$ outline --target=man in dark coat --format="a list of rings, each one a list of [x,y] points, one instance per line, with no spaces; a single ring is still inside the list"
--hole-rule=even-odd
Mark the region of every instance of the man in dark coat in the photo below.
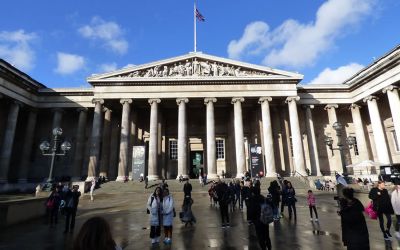
[[[222,224],[222,228],[229,227],[230,227],[229,220],[229,213],[228,208],[230,201],[231,197],[228,185],[224,182],[219,182],[216,187],[216,194],[217,192],[218,201],[220,209]]]
[[[368,230],[364,216],[364,208],[362,204],[358,199],[354,198],[354,190],[350,188],[343,188],[343,194],[344,198],[341,198],[339,202],[340,208],[339,215],[341,216],[342,240],[344,244],[348,250],[358,250],[356,249],[368,250],[370,249],[369,242],[369,235]]]
[[[189,182],[189,179],[187,179],[186,183],[184,185],[183,189],[184,193],[184,197],[191,197],[192,186]]]
[[[261,195],[261,191],[259,186],[255,186],[252,190],[253,194],[251,198],[251,201],[253,209],[253,223],[254,223],[257,236],[261,249],[264,250],[268,249],[268,250],[272,249],[271,242],[269,234],[269,224],[265,224],[260,221],[261,211],[261,205],[266,201],[268,205],[272,207],[272,202],[270,199],[266,199],[265,197]]]
[[[65,196],[65,211],[66,221],[64,233],[70,232],[71,233],[73,232],[75,224],[75,219],[77,211],[78,204],[79,202],[79,198],[81,194],[78,190],[79,186],[78,185],[74,185],[72,189],[72,191],[68,190]]]

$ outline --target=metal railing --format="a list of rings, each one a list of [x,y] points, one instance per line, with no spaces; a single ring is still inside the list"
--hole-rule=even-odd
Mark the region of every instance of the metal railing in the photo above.
[[[297,171],[296,170],[294,176],[299,178],[300,182],[301,181],[309,187],[311,187],[315,188],[315,184],[312,182],[310,182],[310,180],[308,178]]]

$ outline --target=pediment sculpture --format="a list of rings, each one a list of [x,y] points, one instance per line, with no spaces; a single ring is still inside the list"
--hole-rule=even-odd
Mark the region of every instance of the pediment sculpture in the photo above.
[[[125,77],[129,78],[142,77],[150,78],[155,77],[218,77],[231,76],[235,77],[250,76],[264,76],[271,75],[271,73],[249,69],[243,69],[242,67],[233,65],[225,64],[216,61],[212,62],[204,60],[198,60],[198,58],[194,58],[192,59],[188,59],[183,61],[166,64],[157,65],[149,68],[141,69],[136,70],[131,72],[119,75],[116,77]]]

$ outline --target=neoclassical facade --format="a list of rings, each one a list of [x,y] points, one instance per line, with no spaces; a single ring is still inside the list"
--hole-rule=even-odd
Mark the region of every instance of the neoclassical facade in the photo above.
[[[74,181],[101,175],[113,180],[124,180],[125,176],[131,176],[132,166],[132,147],[145,145],[145,173],[150,179],[175,178],[180,175],[192,177],[197,169],[207,173],[209,178],[214,178],[223,172],[232,177],[241,176],[249,167],[248,144],[261,144],[266,176],[298,174],[329,175],[336,171],[343,172],[343,166],[369,159],[383,164],[400,163],[400,102],[398,88],[400,81],[400,45],[339,85],[300,85],[303,75],[199,53],[191,53],[181,56],[89,77],[90,88],[50,89],[4,61],[0,60],[0,184],[21,183],[41,181],[49,175],[50,158],[42,155],[38,145],[45,139],[50,140],[52,128],[61,127],[64,132],[62,138],[70,141],[73,147],[66,156],[55,157],[54,176],[70,176]],[[354,146],[343,146],[343,160],[335,145],[350,136],[355,138]],[[344,127],[339,131],[334,130],[332,124],[339,121]],[[324,143],[329,136],[333,141],[333,151]]]

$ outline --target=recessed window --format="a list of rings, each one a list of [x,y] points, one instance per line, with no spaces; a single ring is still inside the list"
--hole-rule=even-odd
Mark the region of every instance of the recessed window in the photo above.
[[[178,147],[177,140],[169,140],[169,156],[170,160],[177,160],[178,158],[178,150],[177,152]]]
[[[352,145],[354,150],[354,153],[356,156],[359,155],[359,151],[358,147],[357,140],[356,136],[353,134],[349,135],[353,137],[354,137],[354,144]]]
[[[216,156],[217,160],[224,160],[225,158],[225,140],[223,139],[216,139]]]
[[[394,143],[395,149],[398,153],[400,151],[399,144],[397,140],[396,131],[394,130],[391,131],[393,141]]]

